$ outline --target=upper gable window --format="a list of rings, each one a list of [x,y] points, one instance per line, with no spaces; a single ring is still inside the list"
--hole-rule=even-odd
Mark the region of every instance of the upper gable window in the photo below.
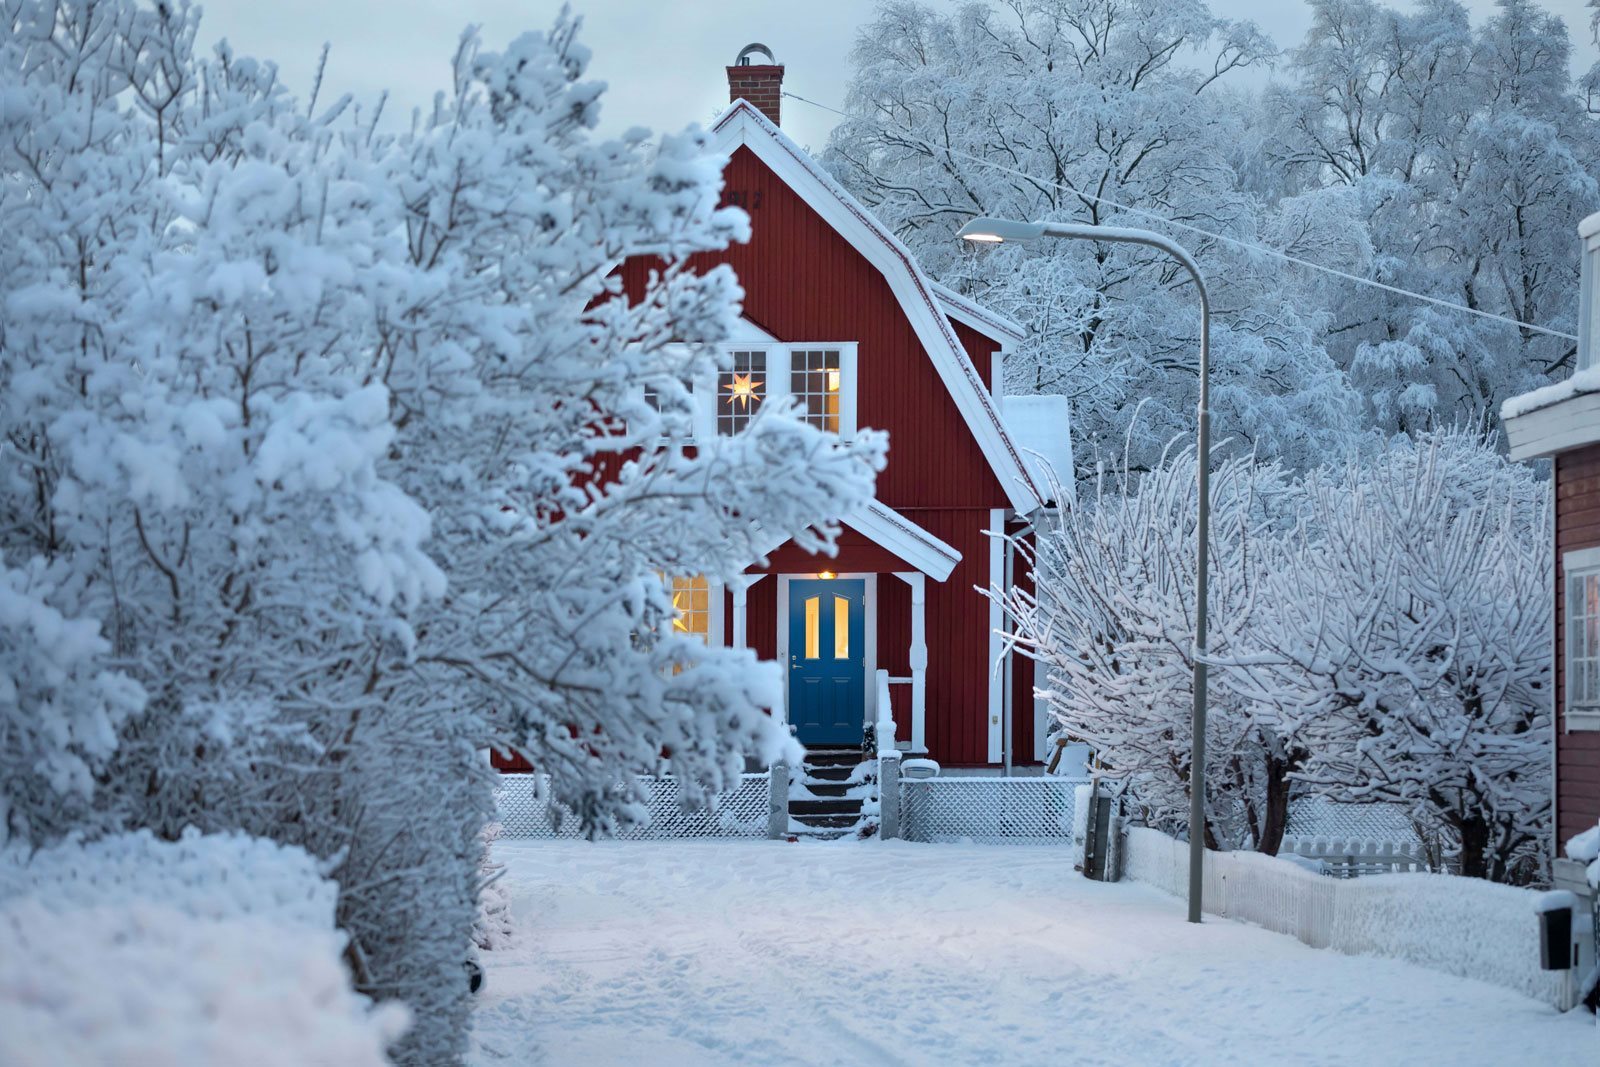
[[[848,437],[856,431],[856,346],[854,342],[794,344],[739,342],[724,347],[724,367],[719,371],[714,388],[697,388],[697,436],[730,436],[743,431],[767,403],[790,398],[796,403],[796,416],[812,425]]]
[[[790,393],[801,405],[804,420],[821,429],[839,433],[840,424],[842,375],[840,349],[793,349],[790,354]]]

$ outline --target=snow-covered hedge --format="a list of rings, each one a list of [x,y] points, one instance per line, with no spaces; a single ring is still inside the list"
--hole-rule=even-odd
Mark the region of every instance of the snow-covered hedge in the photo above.
[[[9,1065],[189,1063],[239,1063],[271,1067],[313,1064],[386,1065],[385,1049],[406,1029],[406,1011],[394,1005],[374,1006],[352,991],[341,957],[347,938],[333,927],[337,887],[321,876],[313,859],[302,850],[239,834],[186,836],[179,842],[160,841],[145,831],[83,845],[72,841],[31,855],[22,847],[0,851],[0,1061]]]
[[[1560,976],[1540,969],[1537,913],[1538,892],[1454,875],[1398,874],[1340,880],[1312,873],[1294,864],[1256,853],[1207,851],[1205,860],[1204,911],[1246,921],[1295,937],[1309,945],[1350,954],[1396,958],[1445,973],[1489,982],[1553,1004],[1561,1003]],[[1125,834],[1122,875],[1180,896],[1187,895],[1188,845],[1152,829],[1136,827]]]

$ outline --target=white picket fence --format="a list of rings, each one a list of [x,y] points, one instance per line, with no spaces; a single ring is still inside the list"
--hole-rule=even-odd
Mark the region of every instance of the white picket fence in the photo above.
[[[1561,1007],[1566,983],[1560,973],[1540,970],[1537,892],[1446,874],[1388,874],[1349,880],[1324,877],[1289,862],[1254,853],[1206,852],[1202,901],[1206,913],[1247,921],[1297,938],[1309,946],[1353,954],[1401,959],[1442,972],[1501,985]],[[1189,846],[1152,829],[1136,828],[1123,832],[1122,876],[1144,882],[1180,897],[1187,895]]]
[[[1284,837],[1279,853],[1288,853],[1319,862],[1322,873],[1341,878],[1348,878],[1366,875],[1427,871],[1428,867],[1421,845],[1414,840],[1407,842],[1364,840],[1349,838],[1303,837]]]

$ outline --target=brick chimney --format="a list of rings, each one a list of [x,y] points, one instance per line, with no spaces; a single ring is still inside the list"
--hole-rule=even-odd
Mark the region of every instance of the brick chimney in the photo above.
[[[780,124],[781,88],[785,67],[777,63],[770,49],[760,43],[752,43],[741,50],[734,65],[726,68],[729,82],[730,103],[742,98],[756,107],[776,125]],[[763,53],[769,61],[765,64],[751,64],[751,53]]]

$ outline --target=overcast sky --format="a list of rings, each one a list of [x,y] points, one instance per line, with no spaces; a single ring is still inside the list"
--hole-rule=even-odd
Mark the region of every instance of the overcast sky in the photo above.
[[[848,53],[858,27],[871,16],[872,0],[743,0],[733,3],[704,0],[580,0],[571,5],[585,20],[582,38],[595,53],[589,75],[610,85],[603,102],[603,129],[613,133],[632,125],[674,130],[709,119],[727,103],[724,68],[748,42],[765,42],[786,66],[785,89],[836,106],[844,97]],[[490,48],[497,48],[523,30],[547,28],[561,7],[558,0],[206,0],[200,38],[206,45],[226,36],[236,51],[277,62],[288,86],[300,96],[308,90],[322,43],[333,44],[324,94],[353,93],[365,103],[387,88],[397,117],[429,102],[435,90],[447,84],[448,61],[463,26],[478,23]],[[1214,14],[1255,20],[1282,49],[1294,46],[1310,24],[1310,9],[1295,0],[1210,0]],[[820,150],[836,117],[786,100],[782,125],[802,144]],[[1544,6],[1567,19],[1578,69],[1586,69],[1597,54],[1590,40],[1584,0],[1545,0]],[[1493,0],[1467,0],[1476,19],[1493,11]]]

